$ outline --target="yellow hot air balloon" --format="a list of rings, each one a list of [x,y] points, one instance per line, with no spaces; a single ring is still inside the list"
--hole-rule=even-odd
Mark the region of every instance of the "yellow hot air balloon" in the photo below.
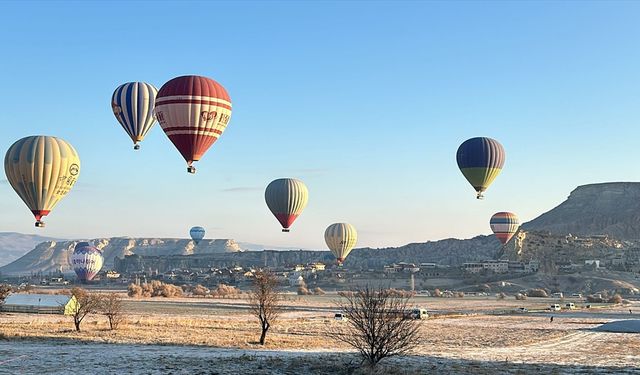
[[[357,242],[357,233],[355,228],[351,224],[345,223],[334,223],[325,229],[325,241],[332,253],[336,256],[338,264],[342,266],[342,264]]]
[[[59,138],[50,136],[29,136],[19,140],[10,147],[5,155],[4,166],[7,178],[12,187],[32,212],[36,219],[35,227],[43,227],[42,217],[47,216],[60,200],[67,195],[77,180],[80,172],[80,161],[76,150],[67,142]]]

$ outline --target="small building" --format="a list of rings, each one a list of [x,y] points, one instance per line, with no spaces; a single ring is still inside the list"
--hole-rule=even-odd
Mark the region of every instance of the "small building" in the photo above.
[[[310,263],[309,267],[313,272],[321,271],[325,271],[326,267],[327,266],[323,263],[318,262],[314,263]]]
[[[110,270],[106,272],[106,275],[107,279],[117,279],[121,277],[121,274],[115,271],[111,270]],[[157,276],[157,271],[156,274]]]
[[[600,268],[600,260],[585,260],[584,262],[585,266],[590,266],[596,269]]]
[[[476,274],[481,272],[484,268],[483,263],[479,262],[466,262],[468,263],[464,263],[462,267],[465,272],[470,273]]]
[[[72,315],[76,308],[77,302],[75,296],[67,295],[32,294],[10,294],[5,300],[0,309],[5,312],[37,313],[44,314],[57,314]]]

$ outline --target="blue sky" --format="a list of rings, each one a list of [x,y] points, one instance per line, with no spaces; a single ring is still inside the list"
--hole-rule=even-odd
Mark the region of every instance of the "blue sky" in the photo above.
[[[22,136],[37,134],[57,135],[72,143],[81,155],[82,171],[75,188],[46,219],[48,226],[37,234],[67,238],[113,236],[187,237],[191,225],[205,226],[208,238],[232,238],[242,241],[290,247],[324,248],[323,231],[332,222],[349,221],[359,230],[359,246],[384,247],[451,237],[463,238],[489,232],[488,219],[495,211],[510,210],[526,222],[562,202],[577,185],[597,182],[640,180],[638,139],[640,135],[640,2],[328,2],[147,2],[3,2],[0,6],[0,37],[4,52],[0,64],[0,154]],[[136,153],[110,110],[110,96],[119,83],[138,80],[160,85],[183,73],[209,76],[227,87],[234,106],[229,128],[199,163],[197,175],[186,174],[183,159],[157,125]],[[481,202],[456,167],[455,152],[461,142],[476,135],[497,138],[508,152],[505,168]],[[282,177],[300,177],[310,189],[310,203],[289,234],[283,234],[264,203],[263,190],[271,180]],[[0,181],[0,231],[36,232],[30,212],[5,181]]]

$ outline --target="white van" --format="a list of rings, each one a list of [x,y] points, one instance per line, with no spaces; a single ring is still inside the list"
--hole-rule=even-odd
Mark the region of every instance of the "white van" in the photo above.
[[[426,309],[416,308],[412,310],[411,314],[411,318],[414,319],[427,319],[428,317],[428,313]]]
[[[553,311],[559,311],[561,310],[561,306],[558,304],[553,304],[550,306],[550,310]]]
[[[334,318],[335,320],[342,321],[347,321],[348,319],[346,315],[342,313],[335,313]]]
[[[575,304],[573,303],[566,303],[565,308],[571,310],[575,309]]]

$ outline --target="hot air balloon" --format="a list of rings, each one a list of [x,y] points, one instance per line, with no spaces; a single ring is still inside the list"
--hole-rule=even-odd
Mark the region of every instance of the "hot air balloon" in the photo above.
[[[519,220],[516,214],[509,212],[498,212],[491,217],[490,221],[490,225],[491,229],[498,239],[503,245],[507,243],[519,229]]]
[[[102,268],[104,259],[101,251],[87,242],[80,242],[76,245],[71,257],[71,264],[79,280],[83,282],[91,281]]]
[[[268,207],[273,214],[283,227],[282,232],[289,232],[289,228],[306,207],[308,200],[308,189],[302,181],[291,178],[283,178],[272,181],[267,187],[265,191],[265,200]]]
[[[351,224],[345,223],[336,223],[329,226],[325,231],[325,241],[327,245],[336,258],[339,265],[342,265],[343,262],[355,245],[357,241],[357,233],[355,228]]]
[[[205,229],[199,226],[195,226],[190,229],[190,236],[197,246],[204,237],[205,233]]]
[[[465,177],[477,192],[477,199],[483,199],[482,193],[487,189],[500,172],[504,164],[506,156],[503,146],[497,141],[493,139],[484,137],[479,137],[466,140],[457,150],[457,163],[461,171]]]
[[[231,100],[227,92],[222,85],[209,78],[198,76],[182,76],[173,79],[164,84],[158,92],[155,105],[156,116],[163,130],[187,162],[189,173],[196,173],[192,163],[201,159],[204,154],[214,143],[225,130],[231,115]]]
[[[35,227],[44,227],[45,223],[42,220],[71,189],[74,185],[79,175],[80,169],[80,161],[76,150],[68,143],[60,138],[49,136],[30,136],[21,139],[14,143],[7,151],[4,162],[5,173],[10,184],[34,215],[36,220]]]
[[[140,82],[128,82],[117,87],[112,96],[111,104],[114,115],[134,143],[134,149],[137,150],[141,147],[138,143],[142,141],[147,133],[155,123],[155,119],[153,113],[156,97],[158,90],[151,84]]]

